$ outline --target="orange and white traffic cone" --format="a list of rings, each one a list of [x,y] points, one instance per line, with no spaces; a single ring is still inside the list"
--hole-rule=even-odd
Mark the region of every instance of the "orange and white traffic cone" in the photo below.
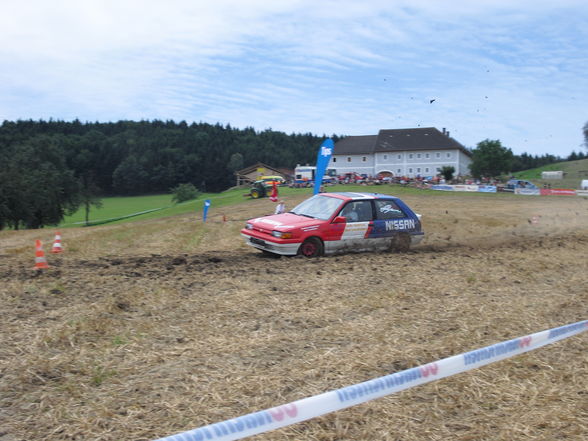
[[[43,269],[49,268],[49,266],[45,258],[44,252],[42,247],[42,243],[40,240],[36,240],[36,244],[35,245],[36,249],[35,256],[35,265],[34,269],[38,270]]]
[[[55,237],[54,241],[51,251],[51,253],[57,254],[55,253],[60,253],[64,250],[63,249],[61,245],[61,236],[60,232],[57,232]]]

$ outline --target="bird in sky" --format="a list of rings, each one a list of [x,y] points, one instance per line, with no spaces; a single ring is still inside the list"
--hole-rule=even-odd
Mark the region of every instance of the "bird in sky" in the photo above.
[[[435,102],[436,99],[430,99],[430,104],[434,102]]]

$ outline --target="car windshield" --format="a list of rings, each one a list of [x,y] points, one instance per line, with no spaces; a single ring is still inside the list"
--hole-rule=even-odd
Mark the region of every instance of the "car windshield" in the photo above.
[[[297,206],[292,210],[290,212],[298,215],[325,220],[329,219],[333,212],[339,208],[343,201],[337,198],[321,195],[316,195],[306,200]]]

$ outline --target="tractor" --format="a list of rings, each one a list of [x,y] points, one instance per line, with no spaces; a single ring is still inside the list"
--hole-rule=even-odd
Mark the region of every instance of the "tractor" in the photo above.
[[[248,196],[254,199],[262,198],[268,196],[271,192],[271,186],[268,187],[266,182],[262,179],[251,184],[250,192],[243,196]]]

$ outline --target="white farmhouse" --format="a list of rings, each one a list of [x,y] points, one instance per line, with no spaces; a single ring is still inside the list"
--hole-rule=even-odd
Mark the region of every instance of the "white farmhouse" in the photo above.
[[[352,172],[374,176],[381,174],[385,176],[427,177],[437,175],[443,166],[453,166],[455,170],[455,175],[468,175],[472,154],[467,148],[449,136],[449,132],[444,129],[440,131],[434,127],[424,128],[380,130],[378,135],[356,136],[345,137],[336,143],[329,167],[336,169],[338,174]]]

